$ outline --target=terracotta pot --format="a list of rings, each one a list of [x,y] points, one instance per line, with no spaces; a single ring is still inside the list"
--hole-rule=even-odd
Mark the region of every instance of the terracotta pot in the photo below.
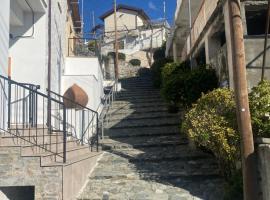
[[[65,93],[64,94],[65,99],[64,100],[64,104],[66,107],[67,108],[75,108],[80,109],[82,108],[74,103],[77,103],[83,106],[86,106],[88,102],[88,96],[86,92],[80,87],[76,84],[74,84],[74,85],[67,89]]]

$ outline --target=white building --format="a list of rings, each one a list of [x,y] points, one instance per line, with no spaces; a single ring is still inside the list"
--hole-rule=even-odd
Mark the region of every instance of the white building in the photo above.
[[[119,45],[119,51],[126,54],[130,58],[137,57],[132,55],[140,51],[149,52],[149,50],[154,49],[161,47],[163,43],[167,37],[169,24],[165,23],[164,24],[164,20],[157,22],[152,22],[147,14],[141,9],[125,5],[117,5],[117,25]],[[114,51],[115,37],[114,8],[101,15],[100,19],[104,21],[104,43],[102,46],[102,54],[107,56],[108,52]],[[146,52],[144,56],[146,57]],[[141,58],[146,60],[146,58]]]

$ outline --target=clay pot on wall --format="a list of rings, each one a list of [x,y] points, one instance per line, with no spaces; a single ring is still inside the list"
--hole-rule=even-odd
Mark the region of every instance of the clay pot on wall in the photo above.
[[[64,100],[64,104],[66,107],[67,108],[71,108],[82,109],[81,107],[75,104],[76,103],[80,104],[82,106],[86,106],[88,103],[88,96],[86,92],[80,87],[76,84],[74,84],[69,88],[68,88],[64,94],[65,99]]]

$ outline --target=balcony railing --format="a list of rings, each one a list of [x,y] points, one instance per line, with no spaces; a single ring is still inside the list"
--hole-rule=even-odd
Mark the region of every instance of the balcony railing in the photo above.
[[[100,53],[100,43],[98,39],[88,38],[69,38],[68,41],[68,56],[71,57],[99,57]]]

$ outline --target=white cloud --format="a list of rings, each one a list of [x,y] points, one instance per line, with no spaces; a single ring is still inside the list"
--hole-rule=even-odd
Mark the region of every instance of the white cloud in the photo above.
[[[157,8],[155,4],[151,1],[149,1],[148,6],[149,8],[153,10],[157,10]]]

